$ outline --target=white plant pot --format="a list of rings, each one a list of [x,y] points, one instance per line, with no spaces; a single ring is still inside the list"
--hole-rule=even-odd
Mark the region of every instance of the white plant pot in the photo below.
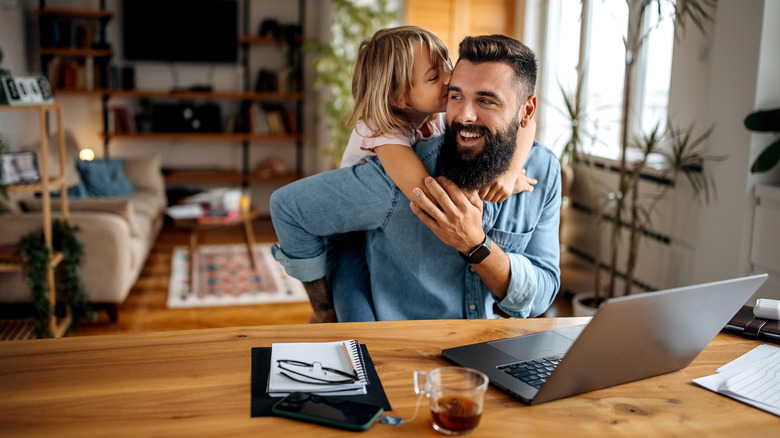
[[[572,311],[574,317],[588,317],[594,315],[598,309],[582,303],[585,300],[593,297],[593,292],[583,292],[575,295],[572,299]]]

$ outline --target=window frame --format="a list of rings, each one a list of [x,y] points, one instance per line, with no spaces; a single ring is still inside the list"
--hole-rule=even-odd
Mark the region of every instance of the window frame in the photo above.
[[[560,141],[560,135],[555,133],[559,126],[549,126],[548,122],[554,121],[556,117],[551,112],[559,112],[563,103],[557,77],[558,67],[554,58],[557,54],[561,24],[556,19],[566,0],[547,0],[545,6],[539,9],[538,14],[545,22],[538,38],[542,46],[541,55],[546,56],[543,60],[540,78],[540,90],[546,106],[540,113],[540,140],[560,156],[563,145]],[[623,107],[624,87],[622,81],[620,89],[620,117],[627,117],[629,142],[633,138],[642,134],[642,123],[645,113],[646,89],[649,60],[648,38],[640,49],[634,70],[635,77],[631,78],[631,108],[626,112]],[[585,64],[592,48],[590,28],[593,24],[593,2],[606,0],[580,0],[581,14],[579,36],[579,58],[577,62],[577,74],[583,76],[583,85],[584,107],[588,109],[588,68]],[[593,141],[586,143],[581,151],[586,154],[608,159],[619,160],[621,152],[619,119],[615,128],[618,132],[616,144],[598,145]],[[669,53],[669,69],[666,87],[665,118],[658,121],[663,130],[669,113],[669,93],[671,86],[671,62],[673,55],[673,46]],[[638,21],[633,17],[640,12],[641,2],[628,2],[628,11],[627,26],[633,26]],[[644,33],[657,23],[657,17],[650,21],[650,14],[646,14],[641,24],[640,32]],[[623,30],[624,34],[629,31],[628,27]],[[674,29],[673,24],[671,30],[673,37]],[[591,114],[595,110],[587,109]],[[557,105],[558,109],[549,108]],[[620,75],[625,76],[625,71]]]

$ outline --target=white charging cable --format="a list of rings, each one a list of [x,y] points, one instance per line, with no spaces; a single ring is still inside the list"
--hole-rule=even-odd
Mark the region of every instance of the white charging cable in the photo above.
[[[383,424],[394,426],[398,426],[406,422],[410,422],[414,420],[418,414],[421,403],[426,394],[420,393],[416,403],[414,412],[412,416],[408,419],[404,419],[400,417],[390,416],[384,416],[378,421]]]

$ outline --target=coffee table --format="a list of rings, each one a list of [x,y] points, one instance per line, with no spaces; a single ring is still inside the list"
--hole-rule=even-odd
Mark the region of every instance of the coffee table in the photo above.
[[[173,223],[177,228],[189,231],[189,254],[190,294],[193,294],[196,288],[197,258],[200,234],[209,230],[220,228],[243,225],[248,254],[250,259],[252,268],[257,270],[257,259],[253,248],[255,237],[252,222],[260,216],[258,209],[252,208],[246,211],[241,211],[235,219],[229,222],[213,222],[205,223],[201,222],[196,218],[174,219]]]

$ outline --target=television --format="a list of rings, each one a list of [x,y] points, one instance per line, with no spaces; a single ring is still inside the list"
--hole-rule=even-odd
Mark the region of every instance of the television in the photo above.
[[[123,41],[124,59],[132,61],[182,62],[223,63],[236,63],[238,58],[238,7],[237,0],[123,0],[122,7]]]

